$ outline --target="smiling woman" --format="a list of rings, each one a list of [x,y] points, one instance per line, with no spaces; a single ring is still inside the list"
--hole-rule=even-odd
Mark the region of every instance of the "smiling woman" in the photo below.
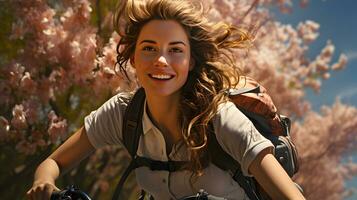
[[[155,199],[176,199],[194,194],[201,188],[213,195],[231,199],[253,199],[250,192],[242,188],[228,171],[213,164],[208,148],[213,140],[208,140],[210,133],[218,142],[220,147],[240,164],[242,174],[254,177],[273,199],[305,199],[272,154],[274,147],[271,141],[262,136],[247,117],[231,102],[227,94],[228,89],[237,87],[241,73],[234,61],[232,50],[236,48],[244,48],[249,45],[250,37],[246,32],[226,23],[212,23],[206,17],[201,4],[186,0],[150,0],[140,1],[129,0],[119,2],[115,20],[121,37],[118,47],[117,61],[124,74],[129,61],[135,69],[141,88],[138,92],[143,91],[146,98],[140,106],[139,114],[140,118],[139,124],[131,126],[143,129],[138,138],[137,155],[144,160],[154,160],[161,163],[182,162],[187,163],[177,170],[171,168],[158,170],[143,166],[135,169],[138,185]],[[27,195],[33,199],[44,197],[48,198],[51,192],[57,189],[54,183],[60,172],[66,171],[93,151],[106,145],[124,145],[127,141],[124,137],[125,126],[124,121],[130,113],[126,113],[127,105],[132,97],[132,93],[119,93],[85,118],[83,127],[71,137],[43,162],[36,170],[34,183]]]
[[[131,59],[131,64],[136,70],[139,81],[147,94],[147,98],[151,98],[149,102],[159,102],[163,95],[167,97],[172,96],[172,99],[179,97],[179,90],[185,83],[187,79],[189,70],[192,69],[194,61],[191,58],[189,41],[185,31],[179,23],[173,20],[153,20],[144,25],[139,35],[135,49],[134,55]]]

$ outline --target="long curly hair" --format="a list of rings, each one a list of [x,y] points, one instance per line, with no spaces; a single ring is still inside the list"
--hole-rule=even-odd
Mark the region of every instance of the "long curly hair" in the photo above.
[[[180,0],[128,0],[119,2],[114,18],[114,24],[121,38],[117,48],[117,64],[119,65],[121,72],[127,76],[126,69],[129,59],[133,55],[138,37],[143,26],[152,19],[167,20],[175,20],[184,28],[188,36],[191,47],[191,56],[195,61],[195,65],[189,73],[188,79],[182,89],[181,93],[180,110],[181,110],[180,121],[184,144],[186,144],[190,153],[190,163],[188,169],[193,172],[191,178],[201,176],[204,169],[210,161],[207,148],[209,127],[209,123],[217,111],[219,104],[228,100],[225,91],[230,88],[237,86],[241,73],[241,71],[236,64],[234,54],[234,49],[239,48],[248,48],[251,44],[251,37],[248,32],[233,25],[221,22],[218,23],[210,22],[207,17],[207,10],[205,10],[203,4],[198,1]]]

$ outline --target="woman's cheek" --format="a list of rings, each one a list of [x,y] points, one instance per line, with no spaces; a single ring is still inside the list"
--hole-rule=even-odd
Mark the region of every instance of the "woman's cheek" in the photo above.
[[[141,53],[140,54],[140,59],[144,62],[150,62],[154,60],[156,56],[156,53],[151,53],[143,52]]]
[[[189,58],[185,57],[187,56],[181,55],[176,55],[178,56],[173,56],[173,57],[171,61],[176,64],[181,66],[185,66],[186,68],[186,65],[188,69],[189,65]]]

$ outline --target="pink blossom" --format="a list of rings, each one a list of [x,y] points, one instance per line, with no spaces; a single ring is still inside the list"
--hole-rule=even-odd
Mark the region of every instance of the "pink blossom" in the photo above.
[[[60,20],[63,24],[64,23],[74,15],[73,13],[73,9],[70,7],[68,8],[67,8],[65,12],[64,12],[60,18]]]
[[[103,68],[107,67],[112,68],[114,68],[116,61],[116,46],[120,39],[120,36],[115,32],[113,32],[110,39],[108,44],[103,48],[103,56],[97,58],[99,66],[99,67]]]
[[[25,140],[23,140],[18,143],[17,144],[15,147],[17,151],[26,155],[31,155],[35,153],[36,151],[36,146],[33,144]]]
[[[305,23],[299,23],[298,28],[297,26],[298,32],[300,36],[303,40],[306,43],[310,43],[316,39],[319,35],[319,33],[317,32],[319,28],[319,24],[313,21],[309,20],[305,21]]]
[[[13,85],[18,85],[22,77],[24,72],[25,72],[25,67],[19,63],[17,63],[13,64],[10,68],[10,71],[9,76],[10,74],[9,81],[12,86]]]
[[[56,115],[54,111],[51,111],[48,115],[50,122],[49,126],[48,131],[49,136],[52,143],[56,143],[63,140],[67,137],[67,120],[65,119],[61,119]]]
[[[341,54],[339,58],[338,62],[333,65],[332,65],[331,69],[334,70],[339,70],[343,69],[346,65],[347,64],[347,60],[348,60],[346,55],[342,54]]]
[[[32,139],[32,143],[36,146],[43,147],[47,145],[45,140],[44,135],[42,132],[38,131],[36,131],[36,130],[32,132],[31,135]]]
[[[37,98],[33,98],[25,101],[23,101],[22,105],[23,105],[25,113],[26,121],[27,119],[28,124],[33,124],[37,122],[40,118],[39,114],[40,112],[40,104]]]
[[[109,78],[109,79],[113,77],[113,76],[117,74],[115,72],[112,68],[106,67],[104,67],[103,70],[104,77]]]
[[[348,144],[355,144],[357,140],[356,134],[357,126],[357,109],[343,104],[339,100],[331,107],[323,107],[320,114],[313,112],[309,112],[305,114],[305,118],[302,124],[295,122],[292,130],[294,130],[294,140],[298,148],[301,159],[301,167],[296,179],[304,188],[307,199],[329,199],[331,194],[335,194],[337,200],[344,187],[343,178],[346,173],[350,173],[349,176],[355,175],[354,166],[349,168],[348,165],[340,165],[343,154],[350,145]],[[324,185],[324,188],[330,192],[315,192],[326,180],[330,183]],[[351,148],[355,149],[355,146]]]
[[[327,72],[323,74],[322,77],[324,79],[329,79],[331,75],[331,74]]]
[[[317,60],[313,63],[315,66],[317,71],[326,71],[330,68],[329,67],[326,62],[325,60],[319,59],[321,60]]]
[[[73,58],[78,56],[81,52],[80,46],[79,42],[74,40],[74,41],[71,42],[70,45],[72,49],[71,53],[72,57]]]
[[[323,59],[324,58],[329,58],[333,55],[335,48],[331,41],[329,40],[328,40],[325,47],[321,50],[321,52],[319,56]]]
[[[24,27],[23,21],[18,21],[17,23],[13,23],[12,25],[12,29],[11,34],[9,38],[10,39],[14,40],[16,39],[20,39],[22,40],[24,35],[26,31]]]
[[[10,125],[8,120],[5,117],[1,116],[0,117],[0,142],[1,142],[5,140],[10,129]]]
[[[12,111],[13,118],[11,120],[11,125],[15,128],[19,130],[24,129],[26,129],[28,125],[27,124],[26,118],[25,115],[24,108],[22,104],[18,105],[15,105],[15,106]]]
[[[29,72],[25,72],[23,77],[21,78],[20,83],[21,89],[28,93],[30,93],[30,94],[35,92],[36,90],[36,82],[34,80],[33,81]]]
[[[311,87],[315,92],[319,92],[321,87],[321,81],[319,80],[313,79],[309,78],[311,79],[305,79],[304,81],[304,85],[307,86]]]
[[[114,31],[105,45],[100,42],[108,40],[97,33],[97,29],[90,21],[92,9],[88,0],[52,2],[35,0],[14,0],[9,4],[13,5],[14,19],[11,39],[21,40],[23,44],[13,60],[0,69],[1,77],[6,77],[0,80],[0,106],[4,114],[0,119],[0,141],[3,146],[9,140],[13,144],[21,157],[31,155],[35,152],[39,152],[50,145],[56,145],[67,137],[69,126],[72,130],[78,126],[78,121],[73,119],[73,112],[81,117],[92,110],[112,94],[123,91],[131,91],[137,87],[135,69],[128,64],[127,71],[132,83],[128,82],[115,65],[116,59],[116,46],[120,38]],[[318,92],[325,79],[334,76],[333,70],[343,69],[347,61],[347,57],[341,53],[338,62],[332,63],[335,47],[330,40],[317,56],[313,58],[307,57],[310,43],[318,37],[319,24],[307,20],[296,27],[278,22],[274,18],[268,7],[275,6],[285,12],[291,12],[294,0],[246,0],[242,1],[222,0],[208,0],[203,2],[205,8],[210,8],[209,15],[215,22],[224,21],[246,28],[252,32],[254,39],[252,49],[235,51],[237,62],[246,74],[257,79],[267,88],[278,108],[280,113],[290,116],[293,120],[292,136],[298,147],[302,159],[300,171],[294,179],[305,188],[307,199],[341,199],[344,194],[348,194],[343,185],[344,180],[357,172],[351,163],[340,163],[344,153],[355,150],[356,138],[356,109],[342,104],[338,99],[333,106],[325,107],[318,113],[311,110],[311,106],[305,96],[305,88],[311,88]],[[106,147],[92,156],[86,166],[87,172],[99,182],[93,184],[92,193],[108,190],[112,179],[116,177],[123,167],[120,161],[128,159],[128,155],[122,149]],[[69,115],[68,120],[49,111],[56,108]],[[21,172],[23,166],[16,165],[12,167]],[[73,107],[73,96],[79,105]],[[309,1],[301,0],[300,4],[304,5]],[[110,13],[104,23],[110,19]],[[103,23],[100,28],[105,28]],[[98,167],[98,163],[104,166]]]

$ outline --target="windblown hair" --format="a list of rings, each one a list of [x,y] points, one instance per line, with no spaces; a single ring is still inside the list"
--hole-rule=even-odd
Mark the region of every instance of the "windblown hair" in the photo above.
[[[206,17],[206,13],[202,4],[196,1],[182,0],[128,0],[119,3],[114,18],[114,23],[121,38],[117,48],[117,64],[119,65],[121,72],[127,76],[126,71],[127,64],[130,58],[134,53],[137,40],[141,30],[144,25],[151,20],[155,19],[164,20],[175,20],[184,28],[188,36],[191,47],[191,56],[195,61],[195,65],[189,73],[188,79],[182,89],[181,93],[180,110],[181,110],[180,121],[184,143],[188,146],[190,153],[190,165],[187,167],[193,172],[192,177],[197,177],[202,175],[202,171],[208,164],[210,160],[208,155],[207,146],[209,130],[209,123],[217,111],[219,103],[227,101],[226,90],[237,86],[241,73],[240,68],[236,66],[233,54],[233,49],[238,48],[245,48],[249,46],[251,41],[250,35],[245,31],[235,26],[221,22],[217,23],[210,22]]]

